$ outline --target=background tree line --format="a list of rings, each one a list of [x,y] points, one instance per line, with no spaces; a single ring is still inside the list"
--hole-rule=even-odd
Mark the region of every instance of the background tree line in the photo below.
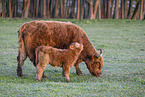
[[[140,20],[144,19],[145,11],[145,0],[0,0],[0,17],[8,17],[13,18],[17,17],[28,18],[62,18],[81,19],[124,19],[140,19]]]

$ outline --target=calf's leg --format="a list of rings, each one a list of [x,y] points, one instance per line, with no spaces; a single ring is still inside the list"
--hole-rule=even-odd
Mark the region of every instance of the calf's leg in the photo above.
[[[45,62],[44,64],[40,63],[36,65],[36,79],[40,81],[42,81],[42,77],[44,69],[45,69],[47,64]]]
[[[70,82],[69,76],[70,72],[70,67],[66,66],[63,66],[63,73],[66,78],[66,81],[69,82]]]

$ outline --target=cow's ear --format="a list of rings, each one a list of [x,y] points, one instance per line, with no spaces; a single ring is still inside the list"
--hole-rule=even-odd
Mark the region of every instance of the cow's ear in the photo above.
[[[96,58],[95,54],[93,54],[92,56],[92,60],[93,62]]]
[[[97,56],[99,55],[93,54],[92,57],[92,61],[96,61],[94,60],[99,59],[101,58]]]

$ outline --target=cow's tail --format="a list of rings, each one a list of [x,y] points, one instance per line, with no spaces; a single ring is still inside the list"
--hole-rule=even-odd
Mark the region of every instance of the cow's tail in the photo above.
[[[26,24],[23,24],[17,32],[18,32],[18,38],[19,48],[26,46],[24,44],[24,38],[23,34],[24,36],[24,31],[26,28]]]

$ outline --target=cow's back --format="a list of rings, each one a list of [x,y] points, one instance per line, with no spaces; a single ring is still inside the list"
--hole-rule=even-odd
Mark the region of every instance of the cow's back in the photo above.
[[[22,32],[18,32],[22,34],[22,38],[23,38],[26,51],[27,54],[31,61],[34,61],[35,52],[35,48],[37,48],[39,46],[44,46],[42,45],[49,46],[50,46],[63,49],[66,48],[68,48],[71,43],[73,42],[77,42],[81,43],[82,39],[81,38],[82,34],[84,34],[83,30],[81,28],[74,24],[70,23],[63,22],[45,21],[31,21],[33,22],[29,22],[23,25],[20,29],[23,28],[23,30]]]

